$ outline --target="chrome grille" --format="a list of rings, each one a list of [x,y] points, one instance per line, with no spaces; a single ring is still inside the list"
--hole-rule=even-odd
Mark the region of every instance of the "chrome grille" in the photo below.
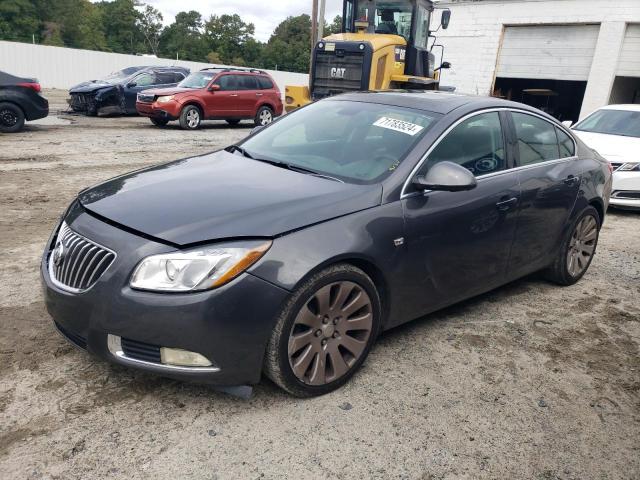
[[[63,289],[75,292],[81,292],[90,289],[116,258],[116,254],[110,250],[72,231],[64,222],[60,227],[54,247],[50,253],[48,263],[50,276],[54,284]]]
[[[153,103],[154,99],[155,99],[155,95],[149,94],[143,94],[141,93],[140,95],[139,93],[137,98],[139,102],[144,103]]]

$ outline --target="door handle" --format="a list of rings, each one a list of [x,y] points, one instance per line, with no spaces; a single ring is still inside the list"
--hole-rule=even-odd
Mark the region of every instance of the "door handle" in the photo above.
[[[263,96],[263,94],[261,93],[256,93],[256,96]]]
[[[238,94],[232,94],[229,96],[234,97],[238,97]]]
[[[579,182],[580,182],[580,177],[574,176],[575,175],[570,175],[562,182],[565,184],[569,186],[572,186]]]
[[[499,201],[496,205],[497,209],[501,211],[507,211],[513,207],[518,201],[518,199],[514,197]]]

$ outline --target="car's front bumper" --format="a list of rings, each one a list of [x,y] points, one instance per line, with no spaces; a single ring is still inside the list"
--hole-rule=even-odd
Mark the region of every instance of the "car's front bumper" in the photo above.
[[[613,183],[612,192],[610,200],[610,205],[617,208],[634,209],[640,209],[640,172],[635,171],[627,172],[616,171],[613,175]]]
[[[103,222],[86,213],[78,213],[78,206],[66,221],[74,231],[113,250],[118,255],[113,263],[92,288],[83,293],[68,292],[54,285],[48,271],[48,259],[55,234],[46,247],[41,266],[45,302],[58,330],[71,342],[106,360],[174,378],[224,386],[254,384],[260,380],[266,344],[278,313],[289,292],[249,274],[243,274],[228,285],[212,291],[190,294],[162,294],[132,290],[128,285],[128,279],[140,259],[150,254],[171,251],[171,247],[147,240]],[[161,347],[167,347],[199,353],[212,362],[211,367],[179,367],[143,360]],[[130,358],[122,348],[123,341],[129,345],[130,351],[143,352]]]
[[[179,119],[180,111],[179,106],[168,104],[160,104],[156,102],[152,104],[141,102],[136,102],[136,110],[140,115],[152,118],[171,121]]]

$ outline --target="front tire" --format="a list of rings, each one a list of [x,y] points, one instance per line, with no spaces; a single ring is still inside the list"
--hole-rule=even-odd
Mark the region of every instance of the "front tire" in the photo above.
[[[310,397],[326,394],[339,388],[349,380],[365,360],[380,328],[381,320],[381,306],[379,294],[372,280],[361,270],[349,264],[339,264],[328,268],[314,275],[296,290],[282,310],[268,343],[264,367],[265,374],[280,387],[291,394],[300,397]]]
[[[0,132],[5,133],[15,133],[19,131],[24,127],[25,119],[25,115],[21,108],[12,103],[4,102],[0,104]]]
[[[255,118],[254,123],[256,127],[263,127],[268,125],[273,122],[274,118],[274,112],[269,106],[263,106],[259,108]]]
[[[581,212],[573,223],[557,254],[555,261],[546,272],[546,277],[555,283],[565,286],[569,286],[578,282],[588,270],[596,251],[601,224],[601,220],[597,210],[593,207],[589,206]]]
[[[199,108],[193,105],[187,105],[182,111],[179,119],[181,128],[187,130],[195,130],[199,128],[202,120],[201,113]]]

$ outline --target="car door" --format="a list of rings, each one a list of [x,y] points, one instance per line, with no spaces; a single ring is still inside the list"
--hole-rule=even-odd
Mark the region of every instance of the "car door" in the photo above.
[[[572,138],[551,122],[540,116],[520,111],[512,111],[509,115],[514,138],[517,143],[515,150],[515,158],[521,190],[521,201],[519,207],[519,222],[509,267],[510,273],[514,278],[534,271],[547,265],[554,256],[576,201],[580,188],[582,173],[581,167],[575,156],[575,144]]]
[[[136,113],[136,108],[135,106],[138,93],[156,86],[158,82],[156,72],[144,72],[134,77],[124,88],[125,106],[127,113]]]
[[[405,192],[402,199],[405,218],[406,238],[410,267],[420,280],[413,299],[423,313],[491,289],[504,282],[510,249],[514,239],[520,191],[518,175],[510,169],[510,151],[503,126],[507,120],[504,114],[497,111],[486,111],[473,114],[459,122],[433,147],[417,171],[418,175],[426,173],[437,162],[450,161],[468,168],[477,178],[477,187],[471,191],[453,192]]]
[[[211,94],[206,96],[205,104],[207,109],[206,118],[232,118],[238,116],[239,83],[237,75],[229,74],[224,74],[217,77],[213,84],[220,85],[220,90],[209,92]]]
[[[257,111],[257,103],[263,95],[259,88],[257,80],[255,76],[250,74],[245,74],[238,77],[240,81],[239,102],[238,101],[240,115],[244,117],[254,117]]]

